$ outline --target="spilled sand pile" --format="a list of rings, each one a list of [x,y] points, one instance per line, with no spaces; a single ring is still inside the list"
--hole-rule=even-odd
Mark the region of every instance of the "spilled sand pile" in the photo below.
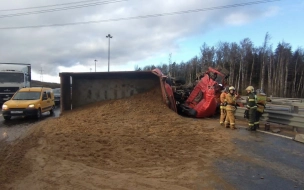
[[[227,136],[228,131],[216,129],[213,122],[207,120],[186,118],[180,116],[169,109],[162,103],[160,88],[156,88],[151,91],[124,99],[97,103],[64,113],[61,117],[44,120],[33,127],[33,131],[26,137],[12,144],[1,147],[0,164],[0,189],[14,188],[27,189],[144,189],[193,189],[210,188],[217,184],[230,188],[232,187],[220,179],[212,168],[212,162],[217,158],[229,155],[233,148]]]

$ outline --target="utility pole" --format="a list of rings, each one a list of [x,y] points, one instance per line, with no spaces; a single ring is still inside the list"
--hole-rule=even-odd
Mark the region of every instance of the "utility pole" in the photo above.
[[[109,73],[110,63],[110,38],[114,37],[109,34],[105,37],[109,38],[108,45],[108,71]]]
[[[95,73],[96,71],[96,64],[97,60],[95,58],[94,62],[95,60]]]
[[[40,77],[42,83],[43,81],[43,71],[41,66],[40,73]]]
[[[92,68],[90,68],[90,73],[92,70]]]

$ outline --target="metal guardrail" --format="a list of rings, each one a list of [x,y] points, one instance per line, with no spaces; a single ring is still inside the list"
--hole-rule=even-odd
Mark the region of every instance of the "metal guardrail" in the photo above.
[[[297,114],[293,113],[279,112],[280,111],[265,110],[265,112],[262,116],[260,120],[263,121],[267,122],[274,123],[282,124],[295,127],[304,128],[304,115]],[[246,109],[247,108],[239,107],[238,108],[236,111],[235,116],[239,118],[243,118],[244,120],[244,112]]]
[[[267,97],[274,101],[278,101],[291,102],[297,102],[304,103],[304,99],[302,98],[289,98],[277,97],[269,96]],[[241,96],[241,98],[245,100],[247,97],[248,96]]]
[[[266,108],[269,110],[284,111],[286,111],[290,113],[294,113],[299,114],[299,112],[303,112],[304,110],[304,102],[302,99],[288,98],[271,98],[272,101],[266,104]],[[241,99],[237,100],[237,102],[242,102],[240,103],[246,104],[246,97],[242,95]]]

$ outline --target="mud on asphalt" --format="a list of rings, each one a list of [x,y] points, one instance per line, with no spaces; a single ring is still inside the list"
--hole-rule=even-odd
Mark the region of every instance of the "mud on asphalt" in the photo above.
[[[58,117],[60,113],[60,108],[56,107],[54,111],[56,112],[52,115],[48,112],[42,114],[42,118],[38,120],[34,118],[16,117],[11,117],[13,118],[9,121],[5,121],[3,118],[1,110],[0,111],[0,142],[2,141],[6,141],[11,142],[23,136],[28,131],[29,131],[32,126],[37,123],[46,119],[54,117]]]

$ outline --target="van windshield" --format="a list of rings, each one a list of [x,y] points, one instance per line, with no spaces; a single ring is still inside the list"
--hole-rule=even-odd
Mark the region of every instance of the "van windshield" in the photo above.
[[[40,97],[41,93],[39,92],[17,92],[12,99],[13,100],[36,100],[40,99]]]
[[[20,83],[24,82],[24,77],[23,73],[12,73],[0,72],[0,83],[9,82],[16,83]]]

